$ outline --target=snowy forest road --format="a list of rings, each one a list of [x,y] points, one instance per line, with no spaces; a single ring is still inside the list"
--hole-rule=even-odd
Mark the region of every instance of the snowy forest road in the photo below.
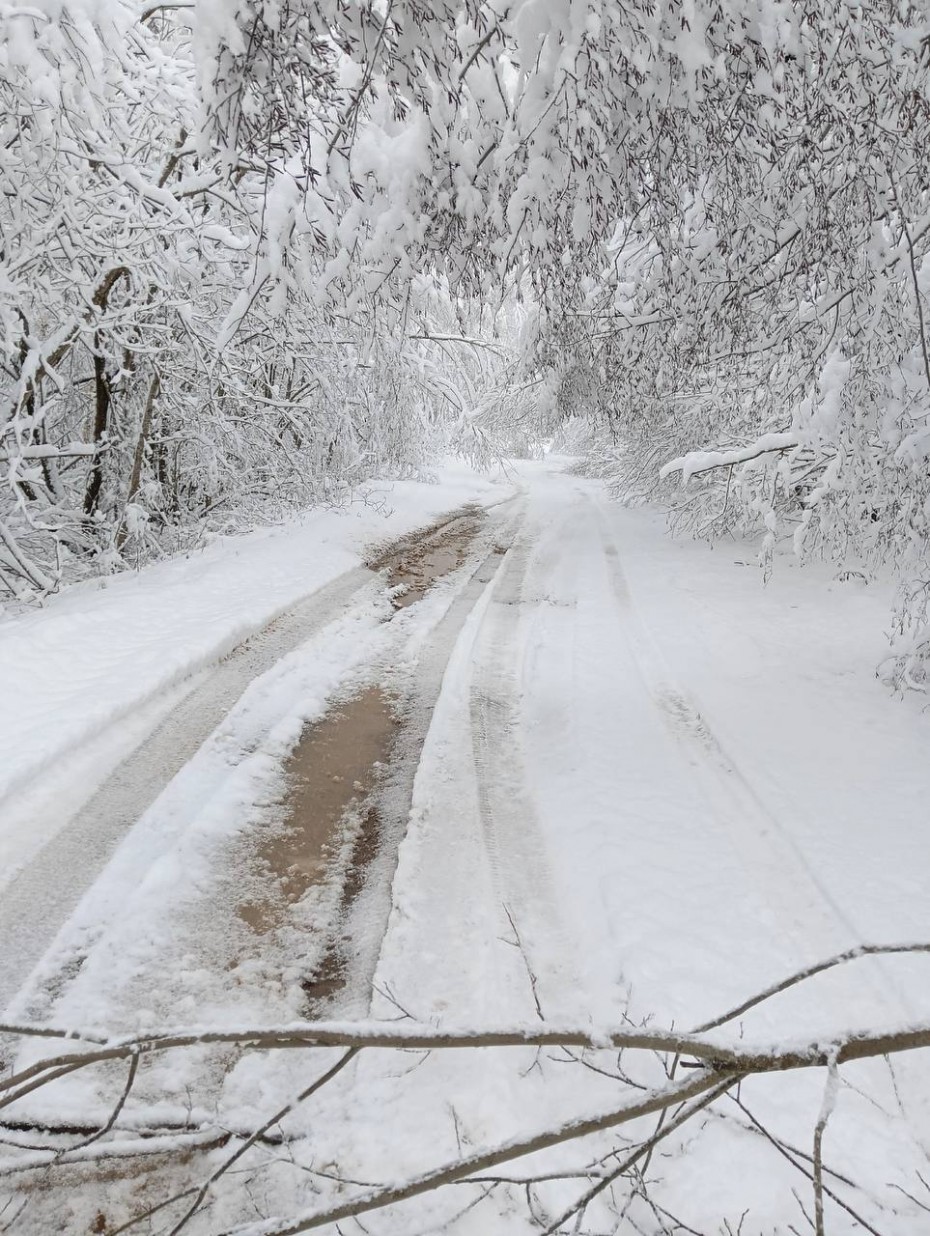
[[[855,632],[846,627],[845,643],[833,625],[833,584],[816,597],[797,590],[794,575],[763,590],[736,555],[669,543],[649,518],[613,507],[590,482],[541,470],[530,487],[526,518],[455,655],[422,762],[395,900],[403,908],[386,940],[381,977],[408,1007],[399,977],[405,955],[418,957],[416,1012],[427,1018],[465,1005],[483,990],[488,1009],[505,1007],[513,1016],[527,1015],[528,984],[544,1016],[611,1018],[631,997],[640,1013],[695,1022],[770,979],[865,940],[922,939],[930,930],[919,886],[930,874],[909,790],[890,802],[885,787],[891,761],[898,763],[902,787],[922,768],[911,717],[897,716],[870,675],[851,683]],[[867,1017],[867,1008],[914,1012],[902,966],[898,981],[876,964],[845,993],[850,1015]],[[875,753],[875,711],[905,746]],[[875,862],[874,804],[881,799],[888,860]],[[817,765],[818,745],[836,758],[841,733],[849,746],[825,777]]]
[[[285,610],[229,652],[216,664],[167,694],[168,709],[138,747],[124,759],[71,818],[3,887],[0,903],[0,1008],[11,999],[104,867],[123,838],[234,709],[251,686],[295,650],[353,611],[367,612],[384,588],[384,571],[401,607],[422,595],[436,577],[459,565],[476,531],[480,511],[453,513],[420,532],[379,550],[371,564],[349,570]],[[476,598],[474,580],[467,583],[452,616]],[[483,579],[480,564],[475,578]]]
[[[551,462],[520,466],[520,492],[483,513],[473,508],[375,558],[315,595],[198,687],[62,835],[59,848],[25,871],[0,909],[0,927],[22,970],[7,968],[9,990],[35,958],[15,934],[48,913],[43,881],[56,885],[62,915],[77,898],[83,877],[103,868],[11,1005],[8,1017],[126,1032],[171,1025],[274,1026],[309,1017],[414,1017],[423,1024],[488,1025],[539,1020],[596,1026],[655,1017],[664,1025],[696,1025],[797,968],[861,943],[930,939],[930,864],[919,807],[930,792],[930,719],[884,694],[870,672],[870,625],[885,599],[847,591],[827,574],[801,577],[788,566],[763,590],[740,545],[729,550],[669,541],[654,515],[615,507],[598,484]],[[752,1014],[766,1033],[815,1035],[839,1020],[856,1025],[929,1014],[924,960],[907,957],[823,977],[815,998],[796,992]],[[185,1073],[152,1064],[136,1084],[136,1102],[175,1111],[195,1089],[202,1118],[236,1123],[266,1083],[226,1049],[204,1049]],[[505,1134],[520,1105],[472,1106],[464,1099],[457,1118]],[[347,1130],[340,1152],[360,1166],[380,1153],[377,1124]],[[405,1134],[428,1160],[437,1126],[428,1120]],[[141,814],[104,865],[134,801]],[[95,854],[93,831],[111,826],[110,839]],[[72,1098],[86,1118],[87,1093]]]
[[[771,713],[806,689],[789,650],[796,631],[837,642],[809,595],[773,602],[732,558],[657,538],[655,524],[607,503],[596,485],[548,466],[524,467],[524,495],[486,513],[455,515],[339,577],[278,617],[195,684],[56,838],[6,887],[0,907],[0,995],[10,999],[93,881],[100,877],[40,968],[28,1001],[68,989],[76,1011],[98,962],[108,977],[108,1015],[120,1023],[138,1004],[137,982],[158,993],[159,1018],[177,1021],[175,970],[199,954],[219,977],[259,955],[263,977],[277,966],[290,973],[288,1012],[305,1014],[307,993],[333,992],[336,967],[345,1011],[366,1013],[375,971],[401,994],[403,981],[391,968],[406,951],[419,957],[417,990],[431,1016],[505,984],[521,1016],[529,993],[540,1012],[608,1016],[635,990],[652,1014],[698,1019],[761,982],[867,939],[918,938],[930,928],[901,885],[918,886],[925,860],[905,813],[892,829],[888,872],[877,869],[868,846],[869,753],[852,731],[848,773],[837,777],[832,812],[813,829],[810,796],[823,791],[799,761],[798,726],[776,728]],[[805,707],[819,734],[838,732],[850,707],[890,709],[870,681],[852,693],[827,659]],[[361,789],[335,796],[328,824],[306,825],[322,792],[312,778],[341,782],[340,757]],[[903,987],[874,964],[867,1003],[883,997],[909,1011]],[[696,593],[696,559],[722,574],[721,591]],[[338,750],[301,772],[301,744]],[[132,995],[113,982],[117,955],[132,974]],[[855,779],[861,792],[854,813],[844,787]],[[306,779],[295,824],[294,778]],[[273,924],[243,925],[241,909]],[[289,967],[297,926],[306,937]],[[373,769],[354,750],[368,740]],[[897,746],[906,764],[913,730]],[[166,985],[152,984],[156,955]],[[137,934],[143,954],[128,966]],[[765,623],[743,621],[762,606]],[[859,895],[865,875],[877,896]],[[302,834],[316,853],[301,855]]]

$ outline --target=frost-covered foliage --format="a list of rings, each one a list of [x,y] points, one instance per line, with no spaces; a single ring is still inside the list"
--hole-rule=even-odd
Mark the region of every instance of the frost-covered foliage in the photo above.
[[[241,132],[238,151],[215,139],[217,122],[231,106],[229,57],[215,46],[235,12],[205,5],[192,22],[186,6],[50,0],[44,6],[0,8],[0,337],[0,596],[41,597],[67,578],[183,545],[205,525],[238,527],[312,501],[331,501],[371,474],[398,475],[422,468],[436,448],[461,440],[470,446],[495,407],[495,391],[506,384],[507,349],[488,350],[465,392],[448,373],[467,370],[447,349],[474,350],[431,340],[440,326],[457,339],[475,323],[506,337],[507,325],[453,299],[439,280],[424,277],[396,295],[353,305],[327,294],[328,258],[311,216],[310,180],[286,162],[286,116],[244,107],[263,131]],[[320,100],[338,53],[331,41],[327,48],[302,47],[324,64]],[[275,89],[297,90],[270,63]]]
[[[376,6],[343,0],[292,0],[282,8],[255,2],[213,20],[215,61],[236,85],[213,110],[212,141],[259,149],[263,123],[281,137],[271,161],[293,182],[286,226],[316,238],[326,292],[352,307],[425,269],[440,270],[458,294],[494,296],[510,285],[532,292],[537,330],[526,355],[539,409],[549,416],[577,413],[599,417],[622,447],[609,469],[620,487],[656,489],[661,470],[690,481],[676,518],[702,532],[759,526],[768,552],[778,535],[791,534],[800,551],[894,563],[911,582],[899,621],[913,631],[897,673],[919,684],[930,493],[930,345],[927,338],[930,230],[930,25],[925,6],[897,0],[862,5],[844,0],[636,0],[619,6],[604,0],[395,0]],[[280,48],[305,48],[303,69]],[[282,277],[273,263],[256,277]]]
[[[609,261],[576,301],[577,310],[594,316],[588,372],[598,380],[594,405],[624,445],[612,474],[620,490],[654,493],[657,474],[675,483],[671,496],[675,524],[706,535],[761,528],[766,559],[779,536],[790,535],[799,553],[817,552],[870,568],[890,560],[903,576],[896,680],[920,686],[924,678],[930,501],[930,358],[927,331],[930,235],[930,26],[925,9],[905,4],[829,4],[743,8],[734,27],[708,9],[701,45],[706,53],[685,106],[659,109],[652,119],[653,149],[636,208],[627,210],[602,251]]]
[[[758,525],[769,539],[791,533],[799,550],[896,563],[910,582],[900,624],[912,632],[898,674],[919,684],[928,523],[930,204],[930,24],[924,6],[904,0],[629,0],[386,0],[198,0],[191,17],[186,7],[72,0],[54,9],[7,9],[4,169],[8,414],[18,427],[3,438],[16,506],[1,565],[7,580],[43,590],[56,575],[49,551],[77,553],[193,508],[300,491],[351,471],[392,443],[379,465],[405,463],[423,447],[420,426],[448,410],[474,443],[475,416],[531,443],[566,414],[591,416],[609,428],[609,473],[625,489],[689,480],[677,518],[704,533]],[[226,447],[243,426],[267,457],[267,476]],[[497,310],[515,296],[533,308],[496,335]],[[523,375],[492,349],[522,333]],[[374,449],[369,434],[373,406],[388,416]],[[439,346],[414,336],[449,334],[477,341]],[[300,452],[312,440],[313,468]],[[75,506],[75,475],[86,487]]]

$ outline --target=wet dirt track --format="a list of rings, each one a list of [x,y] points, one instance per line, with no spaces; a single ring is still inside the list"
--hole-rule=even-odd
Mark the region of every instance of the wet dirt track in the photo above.
[[[421,690],[399,699],[386,684],[368,684],[349,697],[334,704],[324,716],[306,727],[284,768],[287,791],[281,806],[281,822],[261,836],[253,860],[259,866],[265,895],[242,902],[237,912],[259,936],[273,929],[316,885],[336,884],[329,922],[316,928],[327,937],[315,964],[303,980],[308,1017],[341,1012],[341,996],[347,985],[364,992],[373,970],[372,946],[378,938],[360,918],[383,917],[409,804],[412,781],[439,686],[435,664],[432,675],[421,675]],[[408,609],[424,598],[440,580],[463,567],[475,553],[475,543],[483,523],[480,510],[465,510],[432,529],[379,553],[367,566],[383,575],[395,613]],[[449,645],[452,624],[457,630],[499,561],[500,547],[496,545],[478,565],[447,622],[443,640]],[[358,904],[363,893],[370,903],[361,911]]]

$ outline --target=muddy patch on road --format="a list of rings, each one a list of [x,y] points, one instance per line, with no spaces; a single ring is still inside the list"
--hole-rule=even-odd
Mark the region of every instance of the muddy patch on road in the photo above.
[[[392,593],[392,603],[396,609],[405,608],[420,600],[438,580],[458,569],[466,561],[482,523],[482,513],[476,508],[466,508],[454,517],[426,533],[394,545],[367,563],[369,569],[384,573]]]
[[[402,545],[386,546],[368,566],[384,573],[382,585],[396,591],[395,610],[405,610],[450,572],[461,571],[444,614],[411,611],[383,630],[385,653],[323,715],[305,727],[286,761],[270,753],[260,794],[249,801],[250,826],[230,835],[221,814],[225,803],[240,810],[239,789],[208,819],[219,827],[203,840],[204,880],[188,902],[169,902],[171,935],[150,949],[149,969],[126,980],[127,1033],[144,1017],[208,1023],[217,1010],[233,1025],[285,1024],[296,1017],[366,1017],[382,942],[393,907],[393,881],[407,825],[417,769],[448,661],[464,623],[497,571],[512,534],[507,528],[484,530],[480,513],[463,512]],[[57,1230],[54,1219],[70,1205],[70,1193],[88,1189],[91,1201],[68,1231],[145,1224],[147,1215],[167,1213],[165,1192],[186,1188],[179,1205],[186,1205],[204,1177],[203,1152],[224,1146],[231,1136],[225,1120],[214,1136],[214,1116],[223,1109],[226,1078],[237,1071],[242,1053],[237,1047],[200,1047],[188,1068],[144,1062],[115,1132],[133,1140],[192,1135],[191,1145],[169,1150],[173,1160],[167,1171],[153,1141],[128,1167],[103,1167],[74,1165],[74,1180],[56,1176],[46,1198],[30,1203],[36,1231]],[[40,1131],[55,1150],[63,1137],[92,1137],[116,1103],[125,1081],[115,1068],[99,1095],[104,1116],[99,1120],[81,1110],[78,1121],[52,1132]],[[232,1087],[235,1105],[264,1081],[253,1072],[250,1055]],[[360,568],[350,576],[371,605],[372,576]],[[411,634],[416,648],[416,667],[408,661]],[[329,601],[315,613],[314,625],[328,614]],[[347,606],[355,595],[343,579]],[[276,1133],[265,1136],[273,1156]]]
[[[418,760],[420,742],[412,741],[401,718],[399,701],[381,686],[373,685],[334,705],[324,716],[306,727],[284,768],[285,793],[274,813],[276,819],[253,848],[249,896],[238,903],[237,915],[257,937],[301,923],[314,938],[302,986],[313,1014],[332,1003],[345,985],[353,964],[352,932],[348,924],[367,884],[382,877],[371,871],[390,847],[385,836],[398,832],[398,804],[392,794],[399,765]],[[366,565],[384,574],[395,610],[405,609],[424,597],[436,582],[466,564],[483,522],[480,510],[464,510],[435,527],[385,549]]]
[[[255,933],[264,934],[280,924],[285,907],[295,904],[326,877],[345,832],[347,817],[373,792],[380,771],[387,762],[399,724],[389,695],[377,687],[368,687],[306,728],[286,765],[285,776],[288,788],[283,805],[284,823],[259,845],[256,857],[268,886],[268,898],[246,901],[237,908],[240,916]]]
[[[248,841],[246,892],[240,887],[236,913],[254,940],[248,955],[270,952],[261,939],[277,935],[277,945],[298,969],[307,1016],[344,1015],[348,1007],[364,1014],[391,901],[391,887],[400,844],[405,833],[414,778],[448,654],[465,617],[496,570],[505,547],[494,544],[479,557],[473,573],[432,635],[410,695],[401,698],[383,685],[367,685],[307,726],[284,766],[283,792],[261,832]],[[483,512],[464,509],[443,524],[386,548],[366,565],[384,575],[396,612],[415,604],[440,580],[469,563],[483,525]]]

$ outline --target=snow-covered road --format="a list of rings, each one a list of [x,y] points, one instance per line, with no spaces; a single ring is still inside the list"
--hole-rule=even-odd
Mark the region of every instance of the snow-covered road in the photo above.
[[[439,485],[404,483],[368,488],[363,501],[343,512],[314,513],[301,522],[225,540],[141,573],[75,587],[40,612],[0,622],[0,894],[0,1007],[11,997],[105,865],[121,839],[233,709],[251,683],[277,668],[288,654],[350,612],[376,622],[383,582],[363,564],[373,547],[442,518],[460,502],[497,503],[513,494],[512,484],[491,482],[464,468],[446,468]],[[322,643],[315,652],[323,683],[329,683],[348,667]],[[319,699],[304,702],[310,716]]]
[[[0,908],[0,929],[18,975],[42,933],[32,924],[46,883],[106,829],[125,836],[81,899],[75,890],[63,928],[9,1009],[12,1017],[127,1031],[171,1024],[275,1025],[301,1018],[338,920],[342,970],[326,1011],[339,1016],[397,1017],[399,1008],[425,1024],[481,1026],[543,1020],[597,1027],[653,1018],[661,1025],[697,1025],[798,968],[863,942],[930,941],[930,858],[924,807],[930,799],[930,714],[889,695],[876,679],[887,593],[784,560],[764,588],[748,547],[671,542],[656,514],[620,509],[597,484],[552,461],[519,466],[518,487],[449,492],[449,509],[467,499],[491,507],[456,564],[414,605],[394,611],[382,581],[350,560],[248,654],[181,688],[161,729],[25,867]],[[605,1080],[549,1061],[520,1077],[492,1053],[479,1086],[463,1062],[430,1061],[418,1091],[373,1056],[360,1063],[308,1135],[351,1177],[389,1176],[516,1133],[597,1095]],[[264,875],[255,866],[256,842],[286,818],[289,758],[307,729],[372,689],[391,699],[399,732],[364,799],[379,818],[378,848],[353,875],[353,837],[330,855],[343,883],[321,880],[257,934],[240,910]],[[746,1026],[773,1039],[930,1017],[930,959],[860,961],[753,1011]],[[865,1189],[910,1181],[930,1128],[927,1081],[916,1063],[900,1062],[893,1086],[879,1067],[860,1067],[830,1133],[836,1163]],[[761,1151],[722,1125],[706,1130],[704,1150],[680,1161],[663,1197],[703,1236],[750,1208],[744,1234],[786,1230],[798,1217],[790,1165],[755,1162]],[[138,1100],[174,1119],[199,1086],[201,1117],[240,1125],[295,1081],[206,1050],[182,1068],[150,1070]],[[516,1207],[468,1210],[439,1194],[417,1211],[416,1230],[473,1233],[539,1231]],[[776,1093],[759,1082],[759,1100],[786,1139],[804,1143],[820,1104],[818,1082],[798,1077]],[[282,1197],[306,1205],[299,1182],[283,1171],[263,1183],[257,1213],[282,1214]],[[35,1100],[50,1119],[95,1105],[95,1091],[75,1083],[65,1095]],[[221,1199],[204,1233],[234,1215]],[[715,1170],[745,1151],[746,1172]],[[838,1210],[830,1233],[854,1230]],[[395,1112],[389,1140],[377,1112]],[[378,1231],[409,1231],[387,1215]]]
[[[545,1015],[567,1007],[609,1019],[630,988],[639,1011],[694,1023],[783,973],[861,942],[930,938],[930,859],[921,804],[930,788],[930,718],[912,701],[893,700],[875,678],[885,599],[785,561],[765,588],[744,549],[671,542],[654,515],[617,508],[590,482],[540,469],[530,481],[524,516],[502,566],[462,634],[419,771],[413,816],[395,896],[407,911],[388,940],[384,958],[416,953],[419,1000],[435,995],[435,1008],[462,1007],[481,976],[447,966],[447,956],[512,958],[501,923],[492,931],[468,909],[474,903],[511,909],[536,974]],[[875,967],[865,988],[855,984],[862,1014],[916,1012],[908,983]],[[457,949],[434,933],[444,919],[450,936],[472,927],[475,939]],[[423,982],[424,948],[437,969]]]

